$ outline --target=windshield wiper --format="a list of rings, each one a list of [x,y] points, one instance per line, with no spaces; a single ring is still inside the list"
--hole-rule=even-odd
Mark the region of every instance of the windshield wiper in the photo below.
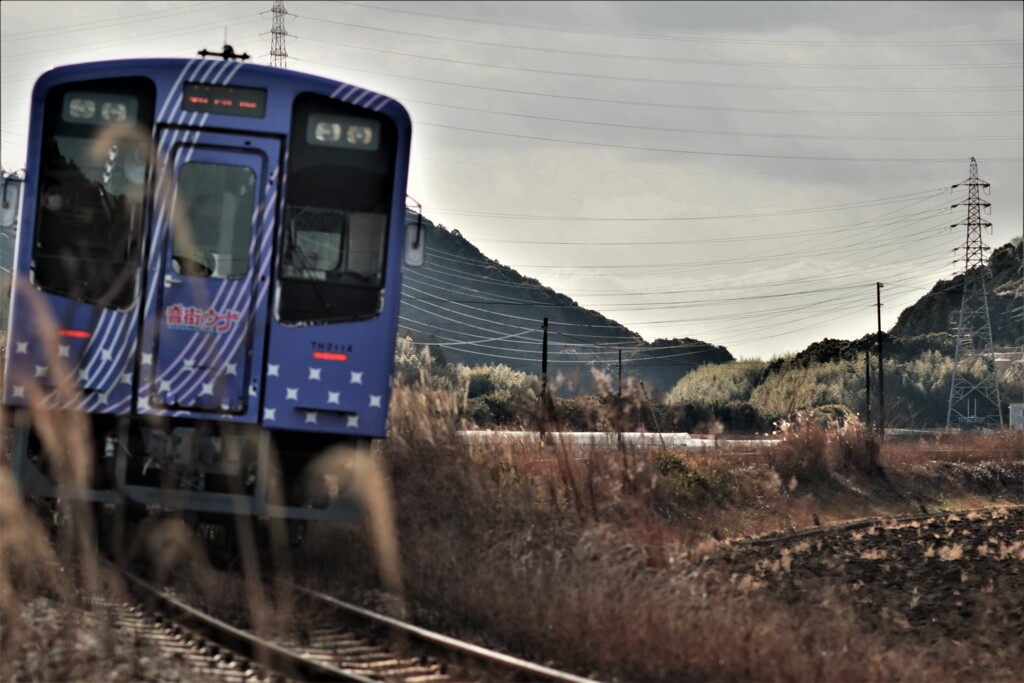
[[[301,270],[311,276],[315,275],[315,271],[311,267],[304,251],[297,241],[295,227],[295,219],[293,218],[290,223],[289,235],[291,243],[291,249],[292,253],[297,254],[301,263]],[[331,310],[335,308],[333,304],[327,297],[320,285],[318,280],[314,277],[307,277],[304,281],[309,282],[326,309]]]

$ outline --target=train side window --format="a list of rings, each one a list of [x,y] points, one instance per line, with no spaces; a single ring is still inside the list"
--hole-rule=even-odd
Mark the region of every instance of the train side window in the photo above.
[[[132,78],[82,82],[56,87],[47,94],[44,115],[38,191],[39,203],[35,208],[31,277],[36,286],[44,291],[103,306],[125,308],[133,301],[138,270],[150,152],[155,90],[149,79]]]

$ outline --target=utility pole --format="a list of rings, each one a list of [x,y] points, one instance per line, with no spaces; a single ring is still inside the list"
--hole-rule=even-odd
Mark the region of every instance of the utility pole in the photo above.
[[[618,445],[620,449],[624,449],[623,432],[622,403],[622,351],[620,347],[618,350],[618,379],[616,401],[615,406],[616,426]]]
[[[985,280],[987,273],[984,252],[988,250],[982,239],[982,229],[991,229],[992,224],[980,218],[982,209],[990,210],[991,203],[980,199],[979,191],[984,188],[987,194],[991,185],[978,178],[977,161],[971,158],[969,178],[951,187],[955,188],[966,185],[968,189],[968,201],[955,204],[950,208],[967,207],[967,218],[949,227],[966,226],[967,234],[964,249],[963,297],[955,333],[957,340],[947,417],[947,428],[958,424],[1003,426],[1002,410],[995,366],[995,359]],[[971,377],[964,373],[969,369],[974,370]]]
[[[878,377],[879,393],[879,432],[880,436],[884,437],[885,427],[884,387],[883,348],[881,320],[881,310],[880,291],[884,284],[876,281],[877,332]]]
[[[271,67],[287,68],[287,59],[286,38],[288,35],[284,22],[284,17],[289,14],[285,8],[283,0],[274,0],[272,9],[273,17],[272,28],[271,32],[272,36],[271,54]]]
[[[871,400],[872,402],[871,390],[870,351],[865,351],[865,380],[866,402],[866,408],[865,423],[870,431],[872,425],[871,416]]]
[[[542,405],[541,409],[542,413],[542,420],[546,427],[548,416],[548,378],[547,374],[548,368],[548,318],[544,317],[542,326],[543,332],[542,355],[542,392],[541,399]]]
[[[617,396],[621,401],[622,389],[622,350],[618,348],[618,377],[617,392]]]

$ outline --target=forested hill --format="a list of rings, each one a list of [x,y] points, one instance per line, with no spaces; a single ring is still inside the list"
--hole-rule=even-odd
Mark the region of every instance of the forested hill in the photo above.
[[[648,344],[634,332],[596,312],[581,307],[571,299],[487,257],[457,232],[425,220],[427,246],[425,264],[415,269],[404,265],[399,332],[431,345],[431,351],[448,361],[469,365],[502,364],[533,374],[540,374],[542,361],[543,318],[549,318],[548,369],[551,378],[560,374],[589,388],[592,367],[616,377],[621,349],[624,377],[643,381],[651,393],[669,391],[682,376],[699,365],[734,360],[727,349],[689,338],[660,340]]]
[[[1022,240],[1015,240],[992,251],[988,262],[989,278],[985,283],[989,296],[989,311],[992,327],[994,345],[998,347],[1021,346],[1024,342],[1024,320],[1020,309],[1024,303],[1024,272],[1022,268]],[[899,337],[913,337],[926,334],[948,332],[952,329],[951,322],[956,322],[961,304],[963,292],[963,274],[949,280],[939,280],[931,291],[901,313],[890,334]]]

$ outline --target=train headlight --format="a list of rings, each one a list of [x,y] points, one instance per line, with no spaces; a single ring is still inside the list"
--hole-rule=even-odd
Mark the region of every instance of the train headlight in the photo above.
[[[67,111],[69,119],[90,119],[94,117],[96,109],[96,102],[90,99],[77,97],[72,97],[69,102]]]
[[[324,114],[312,114],[308,120],[306,141],[311,144],[322,145],[367,151],[375,151],[379,149],[380,141],[380,124],[372,119]]]
[[[315,123],[314,137],[317,142],[326,143],[335,143],[341,141],[342,127],[340,123],[336,123],[324,121],[319,121]]]
[[[114,124],[131,122],[135,120],[138,107],[138,101],[136,97],[111,93],[80,91],[72,91],[65,94],[64,99],[63,120],[73,123],[100,124]]]
[[[101,109],[101,115],[104,121],[115,123],[123,122],[127,120],[128,116],[128,108],[126,104],[122,102],[103,102]]]
[[[346,134],[346,142],[351,145],[356,146],[365,146],[372,145],[374,141],[373,129],[369,126],[363,125],[353,125],[348,127]]]

